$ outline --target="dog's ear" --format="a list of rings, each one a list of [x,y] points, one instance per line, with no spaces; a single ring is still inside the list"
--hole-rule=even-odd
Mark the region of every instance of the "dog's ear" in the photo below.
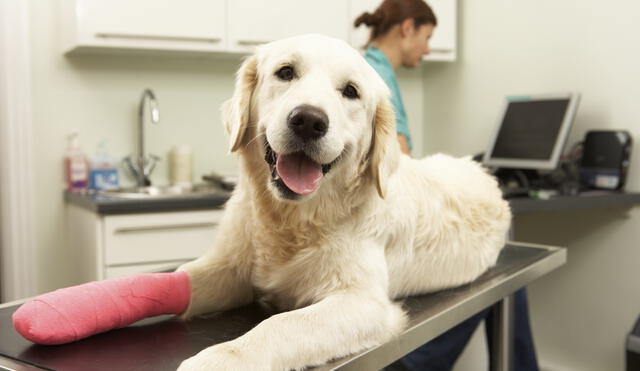
[[[394,112],[388,99],[384,98],[379,101],[377,106],[373,121],[373,131],[371,148],[370,152],[371,166],[371,172],[377,188],[378,193],[381,198],[385,198],[387,191],[387,186],[388,178],[392,175],[396,168],[400,157],[400,150],[397,138],[395,118]]]
[[[245,134],[249,123],[251,107],[250,107],[252,95],[257,84],[258,77],[257,72],[257,57],[253,55],[246,59],[237,72],[234,93],[232,97],[224,103],[222,109],[224,126],[230,138],[230,152],[234,152],[240,148],[246,141]]]

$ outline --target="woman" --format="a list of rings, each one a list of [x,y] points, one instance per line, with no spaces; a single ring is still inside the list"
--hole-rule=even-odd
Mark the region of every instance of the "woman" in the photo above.
[[[429,54],[429,40],[437,24],[436,16],[430,7],[422,0],[384,0],[380,6],[372,13],[365,12],[354,21],[355,27],[364,24],[372,29],[365,53],[365,58],[383,79],[391,91],[391,99],[396,115],[398,138],[402,151],[409,155],[412,147],[411,137],[408,127],[406,114],[395,72],[397,68],[401,66],[410,68],[419,66],[423,56]],[[472,334],[483,319],[487,319],[487,340],[491,345],[491,308],[487,308],[422,346],[386,368],[386,370],[408,370],[435,371],[450,370],[463,350]],[[539,371],[529,323],[526,290],[522,289],[514,294],[515,327],[513,362],[514,369],[521,371]]]
[[[391,99],[396,115],[398,138],[403,152],[409,155],[412,148],[412,142],[407,122],[407,118],[395,73],[396,69],[401,66],[410,68],[419,66],[423,56],[429,54],[429,40],[437,24],[436,16],[430,7],[423,0],[385,0],[372,15],[366,11],[355,20],[355,27],[364,24],[372,29],[365,54],[365,58],[383,79],[390,89],[392,94]]]

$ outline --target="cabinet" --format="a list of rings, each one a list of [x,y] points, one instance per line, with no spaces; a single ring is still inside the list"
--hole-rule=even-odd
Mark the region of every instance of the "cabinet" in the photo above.
[[[68,210],[69,233],[73,259],[77,268],[74,278],[78,283],[116,277],[128,274],[172,270],[181,264],[194,259],[203,254],[213,244],[217,226],[223,214],[222,210],[189,211],[119,215],[101,215],[77,206],[69,205]]]
[[[457,0],[429,0],[428,2],[434,11],[438,20],[438,25],[430,42],[431,54],[425,57],[426,60],[453,61],[456,59],[456,42],[457,34],[456,30],[457,20]]]
[[[63,5],[60,25],[66,53],[121,51],[210,55],[222,53],[250,53],[257,45],[289,36],[307,33],[319,33],[350,41],[353,46],[360,49],[368,39],[368,30],[363,26],[357,29],[353,28],[353,20],[364,11],[373,11],[383,0],[335,0],[313,1],[285,0],[185,0],[181,1],[159,0],[60,0]],[[456,0],[428,0],[437,15],[439,24],[431,41],[432,52],[425,60],[453,61],[456,57]]]
[[[437,61],[454,61],[456,58],[456,44],[457,34],[456,30],[457,18],[457,0],[427,0],[427,2],[432,8],[438,20],[438,24],[430,41],[430,45],[431,53],[423,58],[424,60]],[[349,40],[350,44],[356,48],[361,49],[369,39],[370,29],[364,25],[357,28],[353,28],[353,21],[365,11],[372,13],[380,4],[382,0],[350,0],[350,10],[351,30]]]
[[[63,30],[63,39],[65,51],[107,50],[155,50],[191,52],[212,52],[225,50],[226,20],[226,0],[183,0],[179,2],[170,0],[62,0],[61,26]]]
[[[307,33],[319,33],[345,40],[348,38],[348,1],[342,0],[309,1],[291,0],[271,0],[267,1],[245,0],[233,0],[228,2],[228,50],[236,52],[250,52],[256,45],[291,36]]]

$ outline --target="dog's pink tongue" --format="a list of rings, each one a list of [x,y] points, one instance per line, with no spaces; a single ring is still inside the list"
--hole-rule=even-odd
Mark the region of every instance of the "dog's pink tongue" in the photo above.
[[[323,176],[321,165],[315,162],[301,152],[278,156],[276,166],[276,171],[289,189],[298,194],[304,195],[309,194],[315,191],[319,185],[319,183]]]

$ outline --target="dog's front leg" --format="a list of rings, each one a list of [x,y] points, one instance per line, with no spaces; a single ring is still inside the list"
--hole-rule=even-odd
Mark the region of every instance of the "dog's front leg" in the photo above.
[[[219,226],[216,241],[210,250],[200,258],[182,265],[177,270],[187,272],[190,280],[191,290],[191,297],[189,306],[181,317],[185,319],[199,314],[226,310],[250,303],[253,299],[253,290],[250,280],[253,258],[250,247],[250,230],[243,215],[247,215],[241,204],[232,199],[228,204],[225,214]]]
[[[322,364],[332,359],[354,353],[388,341],[402,330],[405,324],[405,315],[399,305],[393,303],[384,295],[373,295],[369,292],[353,290],[340,292],[328,296],[317,303],[304,308],[275,315],[264,321],[243,336],[232,341],[216,345],[206,349],[181,364],[179,371],[210,370],[299,370],[308,366]]]
[[[206,349],[181,364],[180,371],[206,370],[280,370],[301,369],[308,366],[322,364],[332,359],[350,354],[388,341],[404,328],[406,317],[400,306],[389,299],[387,292],[388,278],[383,249],[362,246],[348,249],[326,249],[327,254],[318,258],[340,261],[339,265],[318,265],[319,279],[323,284],[332,284],[333,288],[321,295],[317,302],[306,307],[272,316],[244,335],[232,341],[216,345]],[[308,290],[312,290],[318,284],[311,284]]]

